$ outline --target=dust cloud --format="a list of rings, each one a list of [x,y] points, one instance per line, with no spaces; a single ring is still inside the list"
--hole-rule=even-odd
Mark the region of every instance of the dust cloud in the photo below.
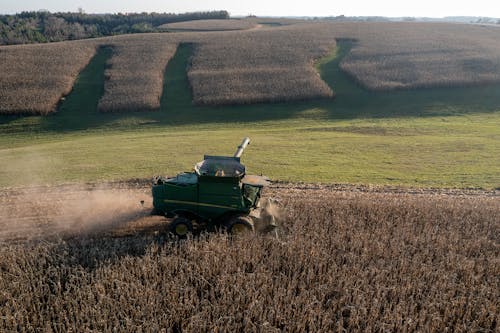
[[[51,236],[67,236],[98,232],[123,227],[150,215],[151,207],[151,196],[145,189],[115,188],[111,186],[94,187],[74,186],[63,186],[45,187],[41,186],[28,188],[0,191],[0,241],[20,239],[30,239]]]
[[[0,161],[0,186],[28,186],[32,187],[54,182],[59,180],[59,171],[65,164],[64,160],[57,156],[45,154],[42,147],[35,146],[33,147],[24,147],[9,149],[2,152],[2,158]]]
[[[140,201],[145,201],[145,196],[134,194],[129,191],[122,191],[110,189],[98,189],[90,191],[81,191],[78,196],[69,201],[62,201],[59,210],[57,217],[54,222],[58,224],[63,229],[73,230],[79,232],[85,232],[94,231],[111,227],[116,227],[133,220],[148,215],[151,210],[142,205]]]

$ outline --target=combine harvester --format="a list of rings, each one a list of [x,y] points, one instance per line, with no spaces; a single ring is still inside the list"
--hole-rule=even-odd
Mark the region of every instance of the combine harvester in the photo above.
[[[274,215],[274,205],[270,199],[261,199],[262,189],[270,184],[269,180],[266,176],[247,175],[245,166],[240,163],[240,158],[244,150],[250,142],[250,138],[244,138],[233,157],[204,155],[204,160],[196,164],[193,172],[183,172],[172,178],[154,177],[152,189],[154,214],[166,216],[173,219],[169,225],[169,232],[180,238],[185,238],[190,234],[206,230],[218,230],[222,229],[232,234],[256,231],[267,232],[272,231],[276,233],[276,219]]]

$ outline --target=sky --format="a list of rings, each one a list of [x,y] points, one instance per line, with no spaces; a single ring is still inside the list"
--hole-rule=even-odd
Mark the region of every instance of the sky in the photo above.
[[[375,1],[351,0],[343,1],[311,0],[305,1],[295,0],[253,0],[249,1],[227,0],[99,0],[0,0],[0,13],[9,14],[24,11],[48,10],[52,12],[65,11],[76,12],[80,8],[89,13],[165,12],[174,13],[180,13],[196,11],[227,10],[231,16],[245,16],[250,14],[260,16],[373,16],[401,17],[406,16],[419,17],[480,16],[500,18],[500,0],[455,1],[425,0],[414,1],[396,0],[381,0]]]

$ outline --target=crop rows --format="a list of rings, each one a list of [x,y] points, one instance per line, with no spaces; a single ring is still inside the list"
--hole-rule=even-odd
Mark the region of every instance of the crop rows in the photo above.
[[[0,114],[47,114],[53,112],[61,98],[70,92],[79,72],[86,66],[96,51],[96,47],[93,42],[61,43],[0,47]]]
[[[158,110],[160,106],[160,99],[162,92],[164,71],[168,62],[175,52],[177,45],[175,41],[171,41],[158,34],[150,34],[145,36],[139,35],[128,36],[124,38],[120,36],[106,40],[113,49],[113,55],[108,63],[108,67],[105,72],[104,96],[99,100],[98,110],[102,112],[143,111]]]
[[[428,87],[473,85],[500,82],[500,29],[490,26],[429,23],[362,23],[358,22],[328,23],[300,23],[269,27],[277,22],[266,21],[259,29],[212,32],[191,32],[118,36],[91,40],[40,45],[0,47],[0,114],[34,113],[45,114],[54,111],[60,98],[69,93],[78,73],[88,63],[98,46],[111,46],[114,51],[106,70],[105,93],[99,103],[99,111],[159,110],[165,68],[179,43],[191,43],[195,45],[191,64],[187,70],[195,104],[240,104],[262,102],[277,102],[332,97],[336,86],[329,87],[314,69],[314,62],[334,50],[337,38],[355,40],[352,50],[341,62],[341,68],[364,87],[373,90],[386,90]],[[246,25],[261,21],[243,20]],[[191,24],[203,25],[203,21]]]
[[[42,330],[47,331],[97,330],[192,332],[208,331],[229,332],[239,331],[252,332],[303,331],[326,332],[344,331],[371,332],[389,331],[462,332],[497,332],[500,313],[499,269],[500,211],[498,197],[423,194],[363,193],[322,189],[285,188],[272,190],[272,195],[280,199],[285,209],[280,238],[253,235],[232,239],[223,234],[214,234],[183,242],[158,243],[155,237],[108,238],[99,235],[30,243],[3,243],[0,248],[0,331]]]
[[[341,68],[368,90],[387,90],[463,86],[496,83],[500,82],[500,28],[489,26],[434,23],[392,23],[362,24],[347,23],[329,25],[336,36],[358,40],[351,52],[341,63]]]
[[[333,93],[329,86],[321,79],[313,67],[314,61],[325,55],[335,47],[335,40],[332,35],[325,35],[313,29],[302,29],[298,26],[288,26],[286,30],[274,28],[250,31],[214,36],[210,42],[201,41],[195,49],[188,75],[193,91],[193,99],[196,104],[239,104],[261,102],[278,102],[328,97],[332,97]]]

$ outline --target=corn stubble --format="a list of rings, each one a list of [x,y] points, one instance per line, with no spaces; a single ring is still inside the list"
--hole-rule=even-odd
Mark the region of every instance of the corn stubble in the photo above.
[[[339,192],[323,189],[289,189],[272,190],[286,208],[280,240],[255,234],[232,240],[223,234],[206,235],[183,242],[168,242],[158,245],[154,237],[106,238],[97,236],[27,244],[4,244],[0,246],[0,329],[5,330],[24,330],[67,331],[72,329],[105,331],[114,329],[177,332],[219,331],[223,332],[292,331],[301,332],[370,331],[494,332],[498,330],[500,270],[499,266],[500,206],[498,197]]]

